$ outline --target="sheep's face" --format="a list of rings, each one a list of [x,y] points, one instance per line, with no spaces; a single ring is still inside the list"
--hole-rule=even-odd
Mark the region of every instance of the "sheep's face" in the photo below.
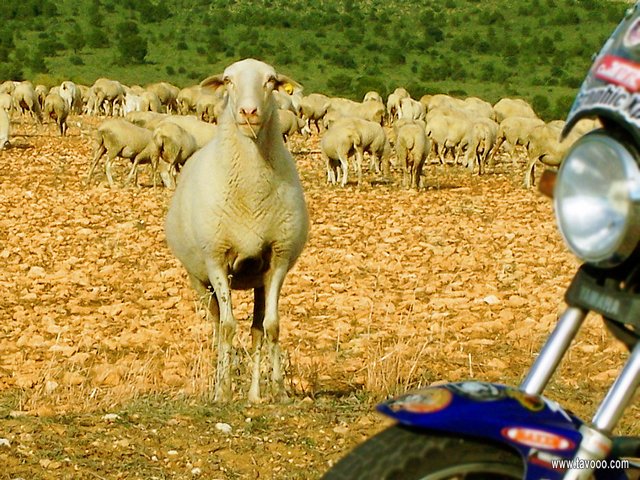
[[[246,59],[235,63],[226,68],[223,74],[210,77],[202,82],[201,86],[205,87],[224,88],[225,104],[225,115],[233,121],[244,135],[256,138],[262,129],[270,120],[273,113],[276,109],[275,102],[272,94],[274,90],[285,90],[298,84],[284,76],[277,74],[274,68],[267,64],[254,59]]]

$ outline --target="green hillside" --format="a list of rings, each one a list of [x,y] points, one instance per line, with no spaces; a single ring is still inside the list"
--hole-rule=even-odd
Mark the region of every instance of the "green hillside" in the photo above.
[[[165,3],[159,0],[13,0],[0,5],[0,14],[5,21],[0,28],[0,79],[26,79],[54,86],[67,78],[87,85],[103,75],[130,84],[145,84],[165,79],[181,87],[193,84],[242,57],[252,56],[265,60],[302,83],[307,91],[360,99],[367,90],[377,90],[385,96],[397,86],[405,86],[415,98],[427,93],[449,93],[461,96],[474,95],[492,102],[506,96],[526,97],[543,117],[563,118],[592,58],[623,15],[630,2],[595,0],[317,0],[313,2],[298,0],[177,0]]]

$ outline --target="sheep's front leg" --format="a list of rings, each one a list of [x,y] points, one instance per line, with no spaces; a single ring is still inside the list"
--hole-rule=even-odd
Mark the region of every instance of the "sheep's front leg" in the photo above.
[[[255,403],[260,402],[261,398],[260,393],[261,361],[261,352],[263,339],[264,329],[263,323],[265,314],[265,291],[264,287],[254,288],[254,301],[253,320],[251,329],[252,347],[252,371],[251,384],[248,396],[249,401]]]
[[[279,316],[278,309],[280,292],[287,272],[288,260],[273,258],[270,273],[265,280],[265,302],[264,331],[271,362],[272,370],[271,380],[274,399],[281,401],[286,401],[288,397],[284,388],[284,379],[281,354],[279,343]]]
[[[217,331],[218,355],[217,359],[216,380],[214,401],[227,401],[231,400],[231,362],[234,338],[237,324],[232,312],[231,292],[227,274],[224,268],[219,265],[210,258],[207,262],[207,273],[217,299],[220,316]]]

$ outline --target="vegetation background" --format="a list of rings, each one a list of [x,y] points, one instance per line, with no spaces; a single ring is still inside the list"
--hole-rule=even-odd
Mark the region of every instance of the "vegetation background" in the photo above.
[[[169,3],[158,0],[13,0],[0,3],[0,79],[27,80],[51,86],[68,79],[90,85],[101,76],[117,79],[126,84],[145,84],[165,80],[182,87],[195,83],[240,58],[250,56],[261,58],[303,83],[306,93],[318,92],[360,100],[367,90],[376,90],[385,96],[398,86],[405,86],[416,99],[426,93],[447,93],[460,96],[478,96],[492,103],[508,95],[529,100],[539,115],[548,120],[565,116],[593,57],[621,19],[630,1],[580,0],[342,0],[175,0]]]

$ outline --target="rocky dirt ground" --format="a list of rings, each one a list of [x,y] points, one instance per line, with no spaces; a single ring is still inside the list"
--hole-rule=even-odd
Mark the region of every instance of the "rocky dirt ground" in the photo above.
[[[281,341],[285,351],[290,405],[248,404],[244,396],[248,385],[247,356],[251,297],[240,291],[233,297],[239,323],[235,402],[221,406],[210,401],[212,370],[212,326],[205,320],[183,270],[164,244],[163,219],[171,191],[151,187],[144,171],[139,186],[106,187],[102,171],[87,186],[85,179],[92,153],[91,134],[98,120],[73,116],[69,137],[59,138],[52,125],[37,127],[24,120],[14,123],[13,147],[0,153],[0,475],[0,479],[166,479],[305,479],[316,478],[353,446],[388,424],[374,412],[375,401],[417,386],[472,378],[518,384],[563,307],[562,294],[577,265],[556,232],[550,199],[522,186],[524,164],[519,157],[503,158],[485,177],[472,176],[456,166],[427,166],[423,191],[406,191],[396,184],[327,187],[317,139],[292,138],[291,144],[305,188],[311,219],[311,240],[283,287]],[[626,356],[593,316],[546,393],[586,418],[592,414]],[[640,433],[635,405],[619,429],[622,433]],[[126,173],[122,163],[117,178]]]

